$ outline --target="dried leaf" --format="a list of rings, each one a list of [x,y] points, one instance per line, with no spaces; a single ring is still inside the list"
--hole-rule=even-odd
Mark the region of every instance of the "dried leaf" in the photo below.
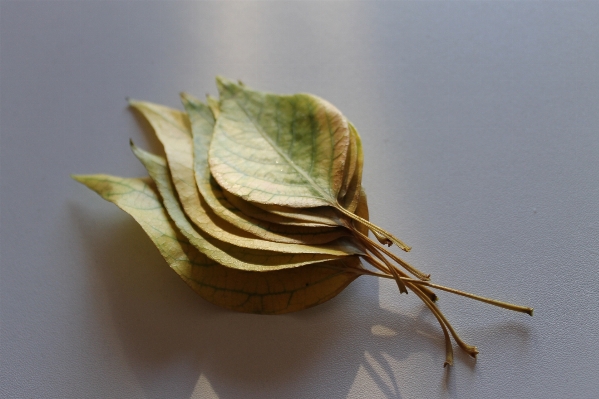
[[[209,153],[210,170],[219,185],[229,192],[251,202],[299,208],[305,208],[335,205],[343,180],[346,152],[349,145],[349,128],[342,114],[328,102],[308,94],[281,96],[253,91],[224,79],[219,79],[220,113],[214,131]]]
[[[357,131],[350,122],[348,122],[350,130],[350,144],[342,188],[339,194],[339,204],[350,212],[354,212],[358,204],[360,198],[363,161],[363,156],[361,140]],[[320,223],[324,225],[339,226],[347,227],[350,221],[333,208],[330,207],[302,208],[292,208],[278,205],[264,204],[256,203],[254,208],[259,208],[263,211],[279,216],[289,218],[294,218],[305,221],[307,223]],[[235,201],[232,194],[227,195],[226,190],[225,193],[230,202],[234,203],[241,209],[244,200],[238,197]]]
[[[225,267],[208,258],[189,243],[185,236],[180,233],[162,205],[153,183],[147,179],[114,177],[106,175],[91,175],[87,176],[72,176],[78,181],[95,191],[108,201],[113,202],[136,220],[154,243],[171,268],[195,291],[203,298],[219,306],[241,312],[268,314],[279,314],[297,311],[322,303],[332,298],[340,292],[360,274],[340,271],[346,264],[359,268],[359,260],[354,257],[349,257],[339,261],[305,266],[300,268],[271,271],[267,273],[243,271]]]
[[[340,223],[319,215],[316,212],[315,216],[321,219],[311,218],[302,218],[303,213],[289,212],[282,214],[264,209],[257,204],[250,203],[222,189],[222,193],[229,203],[238,209],[246,215],[256,219],[275,224],[282,225],[324,228],[329,228],[340,227]],[[311,209],[321,209],[319,208],[308,208]],[[298,209],[296,208],[288,208],[291,209]]]
[[[308,254],[327,254],[337,256],[350,255],[363,252],[350,242],[350,237],[338,239],[325,245],[315,246],[275,242],[261,239],[224,221],[209,208],[200,197],[195,181],[193,165],[193,145],[189,123],[186,115],[182,112],[159,105],[146,102],[130,101],[130,104],[142,113],[153,127],[158,138],[163,144],[168,161],[168,165],[179,200],[186,214],[196,226],[209,235],[219,240],[239,247],[285,253]],[[154,164],[148,165],[153,159],[144,155],[143,163],[149,168],[155,168],[157,173],[163,178],[162,170]]]
[[[315,305],[333,297],[358,276],[364,274],[395,280],[400,292],[412,291],[431,311],[440,324],[446,340],[446,365],[453,363],[451,336],[463,350],[475,357],[478,350],[462,341],[435,303],[437,296],[430,288],[447,291],[501,307],[532,315],[532,309],[482,297],[428,282],[431,278],[367,237],[370,230],[381,243],[394,243],[406,250],[410,249],[394,236],[369,221],[366,195],[361,185],[363,162],[361,140],[354,126],[334,107],[320,98],[306,94],[283,96],[253,91],[222,78],[218,81],[221,99],[208,98],[208,106],[188,95],[182,95],[187,114],[154,104],[139,102],[131,103],[147,117],[164,145],[168,161],[132,146],[134,152],[146,167],[156,186],[143,179],[126,179],[103,175],[73,177],[132,215],[149,235],[172,268],[203,297],[216,304],[239,311],[276,314],[298,310]],[[378,270],[363,268],[360,258]]]
[[[347,192],[339,201],[342,207],[343,207],[351,212],[354,212],[359,202],[362,191],[361,187],[363,164],[364,156],[363,158],[362,144],[361,139],[357,131],[351,122],[348,122],[350,133],[350,138],[352,145],[349,146],[356,148],[355,155],[355,165],[354,172],[350,174],[351,178],[349,182]],[[353,154],[352,159],[353,161]]]
[[[221,241],[208,235],[200,230],[194,228],[185,215],[177,199],[169,174],[166,163],[164,159],[146,152],[132,145],[133,152],[145,166],[156,185],[169,215],[179,229],[186,237],[190,243],[207,256],[224,266],[241,270],[256,271],[266,271],[297,267],[338,258],[348,254],[341,255],[306,253],[282,253],[278,252],[245,248]],[[353,246],[351,242],[339,243],[346,246],[348,253]],[[361,252],[359,248],[354,247],[356,253]]]
[[[279,242],[313,244],[323,244],[349,234],[346,229],[337,229],[331,230],[329,227],[318,229],[312,227],[283,225],[261,220],[246,214],[238,209],[227,200],[222,189],[211,176],[208,163],[208,150],[211,141],[214,124],[214,119],[209,108],[198,100],[186,94],[182,94],[183,103],[191,121],[194,151],[194,167],[197,186],[203,198],[212,210],[223,219],[242,230],[249,232],[261,238]]]
[[[344,215],[367,226],[383,244],[394,243],[407,252],[411,248],[390,233],[347,210],[338,203],[338,196],[343,180],[350,137],[349,127],[345,118],[334,106],[322,99],[308,94],[285,96],[255,91],[223,78],[217,78],[220,95],[220,112],[214,131],[209,152],[209,161],[211,174],[223,189],[250,202],[296,208],[307,208],[330,205]]]

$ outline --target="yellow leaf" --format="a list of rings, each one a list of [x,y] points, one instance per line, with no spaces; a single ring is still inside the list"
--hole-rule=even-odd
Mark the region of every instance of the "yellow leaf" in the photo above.
[[[133,152],[142,162],[150,174],[156,185],[169,215],[179,229],[193,245],[208,257],[225,266],[241,270],[258,271],[268,271],[302,266],[336,258],[349,254],[339,255],[312,253],[284,253],[240,247],[233,244],[224,242],[212,237],[200,230],[195,229],[182,210],[175,193],[167,167],[164,159],[146,152],[132,145]],[[353,246],[351,242],[342,243],[349,248]],[[354,247],[354,253],[360,253],[360,248]]]
[[[350,257],[337,261],[305,266],[300,268],[279,270],[266,273],[243,271],[225,267],[215,262],[196,249],[178,230],[163,207],[153,184],[147,179],[117,177],[105,175],[72,176],[73,178],[95,191],[105,199],[116,204],[136,220],[154,243],[171,268],[195,291],[203,298],[216,305],[236,311],[266,314],[280,314],[301,310],[324,302],[332,298],[340,292],[360,274],[340,270],[347,265],[355,268],[360,267],[358,258]]]

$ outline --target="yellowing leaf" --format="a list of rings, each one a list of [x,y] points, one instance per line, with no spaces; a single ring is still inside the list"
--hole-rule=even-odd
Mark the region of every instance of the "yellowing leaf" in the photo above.
[[[283,206],[268,204],[252,203],[244,200],[222,189],[222,191],[225,197],[232,205],[242,211],[246,215],[261,220],[277,224],[315,227],[324,226],[339,227],[337,226],[347,227],[349,223],[347,219],[338,214],[335,210],[329,207],[307,208],[291,208]],[[340,193],[340,198],[344,197],[352,178],[357,163],[356,158],[358,149],[355,143],[350,134],[350,149],[349,154],[353,156],[350,167],[346,165],[343,184],[342,188],[343,194]],[[219,117],[220,111],[219,105],[214,98],[208,96],[209,107],[215,119]],[[212,136],[213,123],[210,126],[210,136]],[[188,113],[192,116],[193,110],[188,109]],[[358,192],[360,187],[354,185],[353,188],[358,188]],[[188,101],[195,102],[192,98]],[[349,210],[355,210],[355,207]]]
[[[245,212],[252,212],[256,207],[267,214],[260,213],[255,216],[258,218],[265,218],[271,216],[297,219],[301,221],[305,224],[310,223],[334,226],[342,226],[347,227],[350,222],[332,207],[300,208],[293,208],[277,205],[256,203],[254,206],[240,198],[230,194],[225,191],[225,195],[230,202]],[[360,137],[352,124],[348,122],[350,130],[350,143],[344,176],[342,188],[339,194],[339,201],[340,205],[350,212],[354,212],[360,198],[363,161],[363,155]],[[249,209],[241,208],[245,205],[250,207]]]
[[[351,122],[348,122],[350,130],[351,147],[355,148],[355,155],[352,150],[351,161],[356,163],[353,171],[350,175],[351,177],[349,181],[346,193],[340,200],[340,205],[351,212],[354,212],[360,200],[362,191],[361,187],[363,164],[363,155],[361,139],[357,131]]]
[[[218,80],[220,96],[220,114],[216,123],[209,153],[210,170],[217,182],[226,190],[248,201],[259,203],[304,208],[330,205],[335,204],[343,181],[346,152],[349,145],[349,128],[342,114],[328,102],[308,94],[281,96],[253,91],[222,78]]]
[[[322,206],[331,206],[346,216],[367,226],[381,242],[390,245],[394,243],[407,252],[411,248],[390,233],[356,215],[339,204],[338,195],[343,182],[347,152],[350,140],[349,126],[343,115],[331,104],[315,96],[304,94],[284,96],[254,91],[223,78],[217,78],[220,95],[220,112],[214,131],[209,152],[210,171],[215,180],[227,191],[251,202],[297,208],[306,208]]]
[[[278,252],[245,248],[221,241],[199,230],[195,229],[189,221],[181,208],[174,191],[165,161],[160,157],[148,153],[132,145],[133,151],[147,169],[157,186],[159,192],[162,197],[164,206],[172,220],[189,241],[193,245],[208,257],[225,266],[241,270],[256,271],[266,271],[297,267],[337,258],[344,255],[305,253],[291,253],[287,254]],[[347,245],[348,251],[353,246],[349,241],[342,245]],[[355,247],[355,253],[360,253],[359,249]]]
[[[244,213],[229,202],[226,198],[223,190],[211,176],[208,164],[208,149],[210,145],[214,123],[213,115],[210,109],[198,100],[184,93],[182,97],[183,103],[191,121],[194,151],[194,167],[197,186],[203,198],[212,210],[223,219],[242,230],[249,232],[261,238],[278,242],[313,244],[321,244],[329,242],[340,237],[350,235],[347,230],[338,228],[333,230],[328,227],[319,229],[311,227],[283,225],[258,219]]]
[[[359,268],[359,261],[354,257],[349,257],[339,261],[305,266],[300,268],[272,271],[267,273],[243,271],[225,267],[215,262],[196,249],[178,230],[167,214],[152,183],[148,179],[124,178],[105,175],[72,176],[73,178],[95,191],[105,199],[114,203],[134,218],[154,243],[171,268],[195,291],[203,298],[216,305],[236,311],[265,314],[280,314],[296,311],[320,304],[332,298],[340,292],[360,274],[339,270],[348,266]]]
[[[189,123],[186,115],[179,111],[159,105],[146,102],[131,101],[130,104],[141,112],[147,119],[153,127],[157,136],[164,146],[173,183],[179,198],[179,202],[187,215],[202,231],[219,240],[240,247],[285,253],[308,254],[327,254],[337,256],[351,255],[362,252],[346,238],[341,238],[325,245],[316,246],[274,242],[261,239],[224,221],[209,208],[200,197],[195,182],[193,163],[193,145]],[[142,160],[149,170],[148,164],[149,160]],[[154,173],[162,173],[158,170]]]
[[[349,138],[350,140],[345,165],[343,181],[341,188],[338,195],[339,199],[345,198],[348,188],[353,176],[356,169],[358,156],[358,149],[355,136],[357,133],[349,121],[346,121],[348,125],[349,131]]]

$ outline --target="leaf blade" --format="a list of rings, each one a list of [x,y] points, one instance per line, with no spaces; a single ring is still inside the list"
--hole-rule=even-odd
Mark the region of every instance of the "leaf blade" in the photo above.
[[[329,103],[312,95],[298,94],[291,96],[281,96],[253,91],[220,77],[218,81],[221,98],[220,115],[215,126],[209,154],[210,169],[213,176],[224,189],[251,202],[305,208],[330,205],[335,203],[343,181],[346,152],[349,142],[349,128],[341,113]]]

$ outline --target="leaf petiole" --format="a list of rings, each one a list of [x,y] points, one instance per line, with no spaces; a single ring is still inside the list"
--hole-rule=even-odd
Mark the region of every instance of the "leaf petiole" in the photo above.
[[[425,274],[401,259],[381,245],[376,243],[367,236],[355,229],[352,229],[362,240],[367,246],[373,246],[380,251],[384,253],[411,273],[420,279],[426,281],[430,280],[430,274]]]
[[[484,297],[473,294],[463,291],[440,285],[420,280],[413,279],[409,278],[401,278],[404,282],[418,285],[422,285],[438,289],[456,294],[486,303],[499,307],[514,311],[528,314],[532,317],[534,308],[517,305]]]
[[[347,216],[356,221],[368,227],[375,235],[380,240],[379,236],[381,236],[385,239],[384,244],[389,245],[392,243],[396,244],[398,247],[408,253],[412,249],[408,245],[390,233],[376,225],[347,210],[337,203],[334,207]]]

